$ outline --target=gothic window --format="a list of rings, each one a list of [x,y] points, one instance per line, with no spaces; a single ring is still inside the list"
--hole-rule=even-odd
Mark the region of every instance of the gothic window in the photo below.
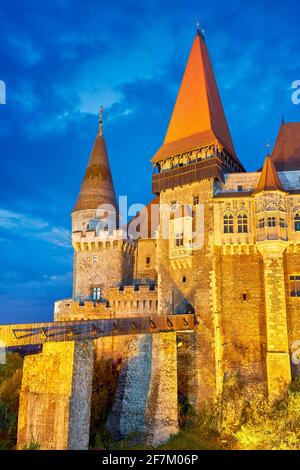
[[[247,214],[243,213],[238,215],[238,233],[248,233],[248,218]]]
[[[99,287],[94,287],[93,290],[93,300],[95,301],[99,301],[101,298],[101,288]]]
[[[274,217],[268,217],[268,227],[270,227],[271,228],[276,226],[276,218]]]
[[[260,220],[259,218],[258,227],[259,229],[260,227],[260,229],[265,227],[265,220],[266,219],[262,218]]]
[[[293,297],[300,297],[300,275],[291,275],[290,278],[290,296]]]
[[[299,232],[300,230],[300,213],[298,213],[300,212],[296,213],[294,217],[294,221],[295,231]]]
[[[178,247],[182,247],[183,245],[183,233],[177,233],[175,237],[175,246]]]
[[[224,233],[226,234],[233,233],[234,231],[234,222],[233,215],[231,214],[226,214],[224,217]]]

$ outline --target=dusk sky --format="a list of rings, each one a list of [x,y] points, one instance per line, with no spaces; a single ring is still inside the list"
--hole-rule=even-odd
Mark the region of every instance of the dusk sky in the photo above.
[[[7,103],[0,106],[0,144],[1,166],[0,217],[0,323],[52,320],[54,300],[69,297],[72,290],[72,250],[70,242],[70,214],[77,196],[92,145],[97,131],[99,106],[104,105],[104,129],[116,191],[120,195],[128,195],[129,203],[147,203],[151,198],[151,170],[150,159],[162,143],[195,33],[197,17],[203,28],[237,154],[247,170],[254,171],[262,165],[268,140],[272,147],[284,113],[285,121],[300,121],[300,105],[292,104],[292,83],[300,78],[300,2],[276,1],[196,1],[56,0],[0,1],[0,80],[6,81]]]

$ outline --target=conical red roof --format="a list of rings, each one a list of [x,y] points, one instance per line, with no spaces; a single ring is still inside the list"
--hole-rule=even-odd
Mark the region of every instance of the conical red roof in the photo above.
[[[198,32],[194,40],[170,122],[164,143],[153,158],[153,161],[158,161],[167,156],[186,151],[213,143],[218,142],[226,149],[231,156],[237,160],[222,104],[206,44],[202,35]]]
[[[99,132],[95,141],[89,160],[84,179],[82,183],[79,195],[74,208],[72,212],[88,209],[97,209],[102,204],[112,204],[117,210],[117,202],[107,152],[105,141],[103,135]]]
[[[276,141],[272,155],[272,160],[278,171],[285,171],[300,170],[300,122],[290,123],[284,123],[283,121],[278,135]]]
[[[279,190],[284,191],[284,190],[275,167],[269,154],[265,160],[264,165],[262,169],[260,178],[256,192],[266,191],[270,191]]]

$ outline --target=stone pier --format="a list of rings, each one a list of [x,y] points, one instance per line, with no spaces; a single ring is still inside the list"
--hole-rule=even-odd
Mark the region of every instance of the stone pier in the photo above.
[[[18,425],[18,449],[23,449],[32,446],[36,446],[41,449],[87,449],[89,440],[90,414],[90,406],[92,386],[93,364],[93,341],[82,341],[78,342],[69,341],[65,342],[50,342],[44,344],[42,353],[25,357],[21,392],[20,397]]]
[[[107,423],[107,427],[112,436],[117,439],[128,438],[143,440],[151,445],[156,446],[168,440],[171,435],[178,433],[178,408],[177,385],[177,358],[176,333],[158,333],[158,334],[138,336],[133,338],[129,347],[128,357],[121,370],[115,399],[112,411]]]
[[[283,260],[283,253],[286,247],[286,243],[279,241],[268,241],[259,244],[259,250],[263,256],[264,264],[265,302],[266,316],[267,342],[267,355],[266,359],[267,371],[268,393],[270,401],[274,401],[282,396],[286,393],[287,386],[291,380],[291,369],[289,352],[287,322],[286,309],[285,286]]]

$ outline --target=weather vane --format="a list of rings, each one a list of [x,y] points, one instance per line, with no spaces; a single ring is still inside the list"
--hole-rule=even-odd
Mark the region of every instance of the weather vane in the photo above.
[[[104,108],[102,104],[99,111],[99,135],[103,136],[103,114]]]

